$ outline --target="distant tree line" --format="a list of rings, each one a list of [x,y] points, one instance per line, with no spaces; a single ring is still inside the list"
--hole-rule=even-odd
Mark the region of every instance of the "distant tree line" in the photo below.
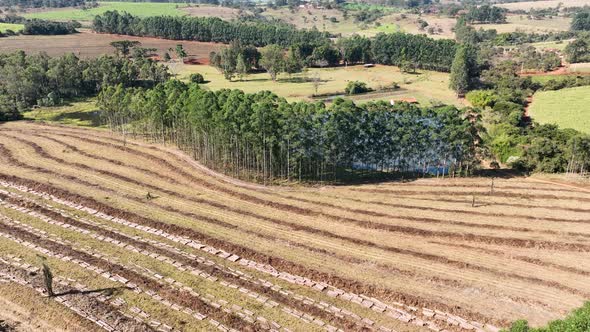
[[[104,56],[94,59],[82,60],[71,54],[52,58],[45,54],[33,55],[28,55],[22,51],[9,54],[0,54],[0,121],[18,119],[21,112],[25,111],[36,105],[44,105],[48,106],[59,105],[65,100],[78,97],[93,96],[97,94],[103,86],[121,84],[125,86],[150,86],[167,80],[169,76],[165,67],[155,63],[148,59],[131,59],[109,56]]]
[[[37,19],[31,19],[33,20],[28,20],[24,23],[24,27],[21,34],[28,35],[61,35],[72,34],[77,32],[77,28],[81,27],[81,24],[78,22],[59,22],[49,21]]]
[[[422,35],[416,35],[401,33],[379,34],[374,38],[355,36],[348,38],[342,38],[336,43],[331,42],[327,34],[314,30],[298,30],[290,26],[273,23],[255,22],[227,22],[217,18],[177,17],[162,16],[158,17],[140,18],[129,14],[112,11],[96,17],[93,24],[94,30],[98,32],[157,37],[179,40],[193,40],[205,42],[213,41],[229,44],[233,42],[255,47],[274,45],[290,49],[293,59],[298,58],[304,66],[333,66],[342,63],[374,63],[399,66],[407,62],[418,68],[449,72],[456,49],[456,43],[451,40],[435,40]],[[230,52],[213,61],[232,69],[237,65],[238,57],[236,52]],[[255,62],[243,58],[246,63],[250,62],[248,68],[257,67]],[[250,48],[249,53],[255,53]],[[234,70],[226,70],[230,73]]]
[[[293,180],[330,181],[346,179],[351,173],[410,172],[420,173],[435,172],[442,174],[443,168],[451,174],[465,174],[477,164],[479,134],[477,120],[469,110],[460,110],[451,106],[436,108],[422,108],[404,103],[393,106],[385,102],[372,102],[357,106],[351,101],[337,99],[328,108],[322,103],[299,102],[291,103],[267,91],[251,94],[236,90],[207,91],[196,84],[187,85],[174,79],[151,89],[126,89],[121,86],[111,86],[101,92],[98,98],[98,104],[114,130],[140,135],[158,141],[171,141],[209,167],[237,177],[268,181],[286,179]]]
[[[576,13],[572,20],[571,25],[571,30],[574,31],[590,31],[590,10],[585,10],[587,11],[580,11]]]
[[[422,35],[416,35],[400,33],[387,34],[381,33],[371,40],[371,50],[373,59],[375,63],[399,66],[405,62],[411,62],[418,68],[440,71],[450,71],[453,60],[457,49],[457,45],[454,41],[447,39],[436,40]]]
[[[234,40],[238,40],[244,44],[260,47],[272,44],[286,46],[297,43],[316,43],[328,40],[329,34],[315,30],[299,30],[286,24],[258,22],[229,22],[216,17],[185,17],[157,16],[142,18],[126,13],[120,13],[116,11],[109,11],[101,15],[97,15],[93,22],[93,28],[96,32],[121,34],[139,36],[148,36],[176,40],[194,40],[204,42],[218,42],[227,44]]]
[[[506,10],[502,8],[494,6],[486,5],[481,6],[476,6],[470,7],[468,11],[465,15],[466,20],[471,23],[506,23]]]
[[[14,35],[20,33],[27,35],[62,35],[76,33],[78,28],[82,26],[80,23],[75,21],[67,22],[57,22],[38,19],[27,19],[23,17],[15,15],[7,15],[0,18],[0,23],[24,24],[24,28],[20,31],[16,32],[12,31],[5,35]],[[6,36],[0,33],[0,37]]]
[[[571,63],[575,63],[590,62],[590,35],[584,35],[586,36],[581,36],[577,39],[569,43],[564,50],[564,52],[567,61]]]
[[[82,0],[0,0],[0,7],[9,7],[32,8],[40,8],[44,7],[51,8],[72,7],[84,5],[86,1]]]

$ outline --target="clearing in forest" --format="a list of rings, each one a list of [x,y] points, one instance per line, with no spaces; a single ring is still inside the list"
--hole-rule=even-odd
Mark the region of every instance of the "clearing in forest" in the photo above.
[[[590,298],[589,283],[590,185],[570,185],[525,178],[492,179],[488,178],[421,179],[416,181],[331,187],[265,187],[239,181],[209,171],[177,150],[97,130],[21,122],[0,125],[0,272],[0,296],[8,284],[32,300],[21,305],[32,308],[41,282],[38,267],[38,254],[45,255],[57,281],[55,291],[111,289],[109,294],[99,293],[97,297],[64,295],[64,305],[49,301],[56,310],[65,310],[66,305],[97,321],[145,331],[147,326],[191,330],[211,330],[215,326],[242,331],[285,327],[293,331],[356,330],[369,327],[383,331],[427,331],[431,329],[495,331],[493,326],[506,326],[511,321],[525,317],[536,326],[561,317]]]
[[[338,96],[345,97],[344,90],[348,82],[356,80],[364,82],[370,87],[378,91],[367,94],[345,96],[350,99],[361,102],[373,100],[399,100],[405,98],[414,98],[422,104],[427,105],[441,103],[460,106],[464,104],[449,87],[449,74],[445,73],[423,70],[419,70],[415,73],[402,73],[398,67],[392,66],[379,65],[369,68],[359,65],[347,67],[343,66],[330,68],[310,68],[301,73],[291,74],[281,74],[276,82],[272,82],[268,73],[260,73],[245,75],[242,80],[235,78],[230,82],[215,68],[210,66],[181,65],[172,68],[172,73],[177,73],[179,78],[186,78],[193,73],[201,73],[209,83],[203,85],[210,89],[217,90],[226,88],[239,89],[249,93],[254,93],[261,90],[268,90],[291,101],[309,99],[316,93],[324,96],[317,100],[329,99]],[[394,84],[400,85],[400,89],[394,90],[387,90]]]

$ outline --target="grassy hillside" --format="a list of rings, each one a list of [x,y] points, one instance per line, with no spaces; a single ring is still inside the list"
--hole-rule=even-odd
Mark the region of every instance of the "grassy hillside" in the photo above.
[[[531,116],[537,121],[543,123],[554,123],[564,128],[571,128],[579,130],[583,132],[590,133],[590,110],[588,106],[590,103],[590,87],[579,87],[554,91],[548,91],[535,94],[533,103],[530,108]]]
[[[434,100],[449,104],[462,105],[455,95],[448,87],[449,74],[430,71],[421,71],[417,74],[405,74],[400,72],[399,68],[391,66],[378,66],[371,68],[365,68],[361,66],[353,66],[321,69],[312,67],[305,72],[289,76],[285,74],[280,76],[277,82],[273,82],[267,73],[250,74],[241,81],[236,77],[232,82],[227,81],[213,66],[191,66],[179,65],[171,67],[172,71],[178,74],[178,78],[186,78],[193,73],[201,73],[209,83],[205,85],[208,89],[217,90],[225,88],[240,89],[246,92],[254,92],[262,90],[269,90],[289,100],[295,100],[308,99],[316,91],[312,79],[318,76],[321,82],[317,90],[317,94],[333,94],[342,93],[350,80],[357,80],[367,83],[371,88],[378,89],[390,86],[394,82],[400,85],[401,89],[397,91],[376,94],[360,95],[351,98],[358,100],[366,101],[373,100],[386,100],[413,97],[426,106]]]

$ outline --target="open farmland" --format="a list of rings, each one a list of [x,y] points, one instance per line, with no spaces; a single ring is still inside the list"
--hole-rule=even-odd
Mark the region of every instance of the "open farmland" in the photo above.
[[[556,17],[537,20],[528,19],[526,15],[507,15],[507,23],[495,24],[474,24],[473,26],[477,29],[482,29],[489,30],[494,29],[501,33],[515,32],[517,31],[531,33],[544,33],[562,31],[566,31],[570,29],[571,18],[561,17]]]
[[[529,110],[533,118],[540,123],[551,123],[556,124],[563,128],[572,128],[586,133],[590,133],[590,110],[588,106],[590,102],[590,87],[578,87],[552,91],[545,91],[536,93]]]
[[[265,187],[244,183],[210,172],[175,149],[139,142],[102,131],[19,122],[0,125],[0,279],[21,283],[31,301],[20,305],[32,307],[39,297],[32,289],[40,289],[38,270],[38,254],[46,256],[57,281],[56,291],[109,289],[111,293],[90,292],[96,296],[67,295],[56,297],[63,305],[50,301],[58,312],[67,306],[102,324],[140,331],[155,329],[208,330],[230,328],[242,331],[264,329],[302,331],[374,329],[384,331],[473,330],[495,331],[494,326],[505,326],[511,320],[526,318],[536,325],[561,317],[590,297],[589,274],[590,188],[521,178],[495,180],[493,195],[487,178],[433,180],[339,187],[303,188]]]
[[[219,50],[220,44],[189,41],[178,41],[144,37],[138,37],[104,34],[98,34],[83,30],[81,33],[76,34],[52,36],[42,36],[22,35],[3,38],[0,44],[0,53],[13,52],[19,50],[23,50],[30,54],[45,52],[51,56],[59,56],[68,53],[73,53],[83,58],[96,57],[105,54],[113,54],[115,50],[109,43],[120,40],[131,40],[141,42],[142,47],[158,49],[157,53],[161,56],[170,48],[174,48],[177,44],[182,43],[189,56],[204,59],[208,59],[210,52]]]
[[[350,35],[360,30],[360,27],[354,22],[354,18],[350,14],[348,18],[344,18],[341,11],[333,9],[299,8],[290,9],[286,8],[280,8],[278,9],[266,9],[262,14],[263,16],[275,19],[278,19],[302,29],[309,29],[314,27],[321,31],[328,31],[332,33],[340,33],[344,35]],[[335,22],[331,22],[330,18],[336,18]]]
[[[242,81],[236,78],[231,82],[227,81],[219,71],[211,66],[178,65],[172,68],[172,72],[177,72],[180,78],[186,78],[193,73],[200,73],[210,82],[203,86],[213,90],[217,90],[226,88],[237,89],[252,93],[263,90],[268,90],[291,101],[309,99],[315,92],[313,79],[318,77],[321,82],[317,89],[318,94],[326,94],[343,95],[347,83],[352,80],[367,82],[368,86],[377,90],[389,86],[393,83],[398,83],[401,89],[392,91],[347,96],[347,98],[360,101],[377,100],[386,100],[408,98],[414,98],[422,104],[426,105],[435,101],[453,105],[462,105],[463,101],[457,98],[455,93],[448,88],[449,73],[419,70],[417,74],[406,74],[401,72],[398,67],[378,65],[371,68],[366,68],[362,66],[355,66],[328,68],[309,68],[304,72],[291,75],[284,74],[279,76],[277,82],[273,82],[268,73],[259,73],[247,75]]]
[[[422,15],[410,14],[405,14],[403,18],[400,13],[392,13],[381,18],[377,21],[383,26],[397,26],[400,31],[412,34],[425,34],[434,39],[454,39],[454,33],[452,30],[456,23],[456,19],[442,16],[430,15],[426,14]],[[380,31],[380,27],[358,32],[369,36],[373,35],[379,32],[396,32],[394,31]],[[428,28],[421,30],[419,21],[420,19],[425,21],[429,24]],[[428,34],[427,31],[430,27],[434,28],[437,32],[434,34]]]
[[[240,15],[241,10],[234,8],[217,6],[207,5],[192,5],[186,6],[179,8],[183,11],[187,13],[191,16],[203,16],[208,17],[212,16],[221,18],[226,20],[237,19]],[[246,14],[251,14],[250,12],[246,12]]]
[[[50,20],[63,20],[92,21],[96,15],[100,15],[107,11],[111,11],[116,10],[120,12],[127,12],[133,15],[141,17],[156,16],[162,15],[177,16],[188,15],[181,8],[187,6],[186,4],[169,2],[164,3],[152,2],[99,2],[99,6],[91,9],[65,8],[52,9],[44,11],[35,11],[23,16],[27,18],[34,18]]]

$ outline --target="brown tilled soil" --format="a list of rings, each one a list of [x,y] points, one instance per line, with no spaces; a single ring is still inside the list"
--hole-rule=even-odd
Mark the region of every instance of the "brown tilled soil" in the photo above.
[[[156,48],[158,56],[163,56],[166,51],[170,48],[174,48],[179,42],[178,41],[144,37],[138,37],[109,34],[99,34],[83,29],[81,33],[61,36],[35,36],[25,35],[2,38],[0,45],[0,53],[6,53],[21,50],[33,54],[41,52],[45,52],[51,56],[58,56],[69,53],[73,53],[82,58],[93,58],[105,54],[114,54],[114,49],[109,43],[120,40],[131,40],[141,42],[141,47],[152,48]],[[213,43],[206,43],[191,41],[181,41],[189,57],[202,64],[208,63],[209,53],[220,49],[222,45]]]

